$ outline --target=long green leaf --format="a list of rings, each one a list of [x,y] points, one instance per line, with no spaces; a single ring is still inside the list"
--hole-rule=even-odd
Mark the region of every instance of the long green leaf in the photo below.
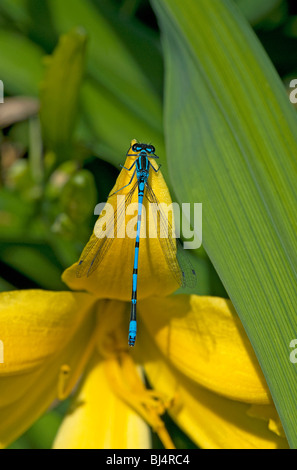
[[[228,0],[182,0],[152,0],[162,29],[166,64],[165,111],[165,124],[168,165],[177,195],[182,202],[203,202],[203,244],[230,296],[253,345],[268,383],[291,447],[297,447],[297,420],[296,393],[297,367],[289,361],[291,339],[296,338],[297,328],[296,306],[297,302],[297,220],[296,216],[297,198],[296,190],[297,172],[297,118],[277,74],[253,32],[234,3]]]

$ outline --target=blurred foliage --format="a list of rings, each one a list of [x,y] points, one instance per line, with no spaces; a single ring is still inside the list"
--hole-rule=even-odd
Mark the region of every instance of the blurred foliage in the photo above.
[[[163,130],[163,59],[158,25],[149,0],[0,0],[0,79],[4,82],[5,101],[0,107],[0,142],[1,154],[0,177],[0,290],[22,288],[67,289],[60,279],[61,272],[77,259],[92,230],[95,220],[93,213],[95,204],[105,200],[116,179],[118,164],[122,163],[131,138],[154,143],[161,158],[167,182],[174,196],[174,188],[167,171]],[[296,75],[297,5],[293,0],[235,0],[250,22],[283,80]],[[50,445],[62,415],[55,411],[45,416],[16,443],[15,447],[45,448]],[[201,249],[197,259],[200,280],[198,290],[200,294],[227,295],[206,253]]]

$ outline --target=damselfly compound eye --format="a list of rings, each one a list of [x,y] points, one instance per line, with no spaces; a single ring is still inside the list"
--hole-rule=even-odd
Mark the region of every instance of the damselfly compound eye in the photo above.
[[[146,151],[149,153],[154,153],[155,151],[155,150],[154,146],[151,145],[146,147]]]
[[[140,152],[142,149],[142,145],[140,144],[134,144],[132,147],[132,151],[136,152]]]

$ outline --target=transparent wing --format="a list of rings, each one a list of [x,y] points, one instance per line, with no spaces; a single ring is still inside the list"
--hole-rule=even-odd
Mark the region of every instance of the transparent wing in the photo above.
[[[136,182],[125,198],[115,211],[112,218],[107,222],[105,230],[97,234],[93,233],[88,243],[84,249],[81,255],[76,272],[76,277],[81,278],[79,277],[89,276],[98,268],[111,246],[116,236],[110,237],[108,236],[112,234],[116,235],[118,227],[118,221],[123,222],[125,219],[124,215],[126,210],[127,205],[131,202],[134,192],[138,185],[137,180]]]
[[[154,192],[148,183],[146,186],[146,196],[149,201],[150,202],[158,205],[158,211],[153,211],[154,219],[156,226],[158,238],[165,258],[174,278],[175,278],[179,285],[185,287],[195,287],[197,280],[196,273],[184,249],[183,249],[181,240],[175,237],[175,231],[172,225],[166,216]]]

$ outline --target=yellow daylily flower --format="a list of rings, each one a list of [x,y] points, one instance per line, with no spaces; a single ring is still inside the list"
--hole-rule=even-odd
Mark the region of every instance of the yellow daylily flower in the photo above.
[[[139,283],[138,310],[140,326],[136,347],[132,350],[127,347],[127,332],[130,306],[131,274],[125,265],[134,242],[116,239],[101,266],[90,277],[76,278],[77,263],[64,272],[63,278],[71,288],[81,292],[14,291],[0,294],[1,339],[4,345],[4,363],[0,365],[0,444],[4,448],[26,429],[56,400],[65,398],[75,391],[70,410],[64,419],[54,443],[54,448],[150,448],[149,426],[157,432],[165,447],[175,447],[161,417],[166,410],[199,447],[207,448],[288,448],[266,383],[253,350],[230,301],[220,298],[191,295],[167,296],[178,287],[171,278],[157,240],[148,238],[141,244],[140,261],[141,276],[145,281]],[[152,184],[160,200],[171,201],[165,183],[159,175],[152,175]],[[122,171],[113,192],[129,182],[129,175]],[[146,389],[142,378],[144,370],[153,389]]]
[[[173,447],[160,416],[166,409],[182,428],[199,446],[209,448],[286,448],[287,441],[274,432],[273,425],[277,416],[266,385],[249,342],[229,301],[210,297],[184,296],[145,299],[139,302],[140,328],[139,339],[134,351],[128,350],[125,326],[129,312],[129,304],[121,301],[98,301],[93,295],[73,292],[17,291],[0,294],[2,336],[5,347],[5,361],[0,370],[0,442],[3,447],[9,444],[58,398],[65,398],[72,389],[85,368],[85,373],[74,398],[72,406],[61,427],[55,441],[55,448],[145,448],[151,446],[146,421],[156,430],[167,447]],[[184,340],[183,367],[173,355],[175,340],[177,349]],[[143,366],[154,389],[149,391],[143,385],[139,365]],[[222,359],[223,373],[218,366],[211,375],[215,360],[215,348]],[[213,333],[206,318],[208,313],[209,319],[214,313],[216,325]],[[163,316],[164,309],[172,314],[161,323],[157,319]],[[223,383],[224,370],[229,370],[227,387]],[[233,356],[241,358],[239,362],[234,361]],[[268,427],[263,419],[270,421]],[[167,340],[160,342],[162,335]],[[208,355],[211,348],[214,355]]]

